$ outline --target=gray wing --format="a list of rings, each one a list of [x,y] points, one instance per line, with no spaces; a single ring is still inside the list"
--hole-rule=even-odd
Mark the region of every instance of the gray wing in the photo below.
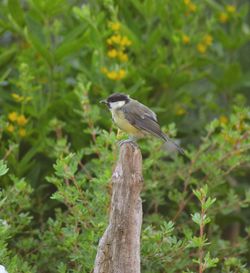
[[[131,100],[128,104],[123,107],[124,114],[126,119],[136,128],[151,134],[157,137],[159,137],[165,140],[167,140],[164,133],[162,132],[160,127],[157,121],[157,117],[155,113],[147,107],[137,101],[133,100]]]
[[[162,131],[158,123],[156,114],[154,112],[144,105],[135,100],[130,99],[132,100],[128,103],[130,105],[125,105],[122,109],[124,113],[126,119],[135,127],[140,130],[144,131],[162,139],[165,141],[168,141],[172,143],[180,153],[184,154],[184,150],[165,134]]]

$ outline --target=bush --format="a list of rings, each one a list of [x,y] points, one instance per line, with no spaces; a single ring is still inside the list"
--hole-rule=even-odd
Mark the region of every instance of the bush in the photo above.
[[[109,180],[118,152],[115,128],[110,128],[110,114],[97,103],[113,92],[125,92],[149,106],[157,113],[161,124],[170,124],[162,128],[172,137],[178,137],[186,151],[186,157],[171,155],[159,140],[148,139],[140,142],[144,160],[144,224],[142,234],[142,272],[169,272],[195,272],[199,269],[208,272],[246,272],[249,265],[249,210],[250,194],[248,182],[249,178],[249,95],[249,61],[245,56],[249,55],[249,27],[247,23],[249,3],[241,0],[237,6],[221,1],[173,1],[167,0],[91,1],[83,6],[81,1],[10,0],[0,3],[0,29],[2,36],[0,40],[0,150],[2,159],[0,163],[1,187],[0,212],[0,263],[10,272],[92,272],[98,241],[107,225],[110,194]]]

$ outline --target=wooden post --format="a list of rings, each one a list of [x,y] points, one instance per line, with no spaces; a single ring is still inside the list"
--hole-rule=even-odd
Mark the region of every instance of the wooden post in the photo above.
[[[112,193],[111,208],[109,220],[109,224],[102,238],[100,239],[94,268],[94,273],[140,273],[140,236],[142,220],[142,202],[140,196],[143,183],[142,170],[142,156],[139,148],[130,143],[125,143],[121,145],[119,158],[112,176]]]

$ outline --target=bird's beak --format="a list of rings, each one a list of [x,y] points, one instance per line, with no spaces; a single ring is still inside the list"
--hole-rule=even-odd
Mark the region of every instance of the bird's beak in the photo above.
[[[107,100],[103,100],[99,101],[99,103],[106,104],[108,103]]]

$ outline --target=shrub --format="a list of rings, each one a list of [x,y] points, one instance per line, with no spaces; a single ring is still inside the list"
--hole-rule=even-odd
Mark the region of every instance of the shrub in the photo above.
[[[186,151],[186,157],[171,155],[159,140],[144,140],[140,142],[143,155],[145,187],[143,194],[144,206],[144,224],[142,232],[142,264],[143,272],[166,272],[196,272],[200,269],[207,272],[246,272],[249,261],[249,205],[249,107],[248,81],[249,67],[249,28],[247,21],[249,3],[241,1],[235,6],[223,1],[176,1],[164,0],[130,1],[95,0],[83,5],[81,1],[8,0],[0,3],[0,29],[2,36],[0,40],[0,149],[2,161],[0,161],[1,189],[0,212],[0,263],[10,272],[91,272],[98,242],[107,224],[110,192],[109,181],[118,153],[117,138],[111,125],[110,115],[98,104],[99,100],[114,92],[125,92],[151,107],[158,114],[160,123],[170,125],[162,128],[172,137],[178,137]]]

